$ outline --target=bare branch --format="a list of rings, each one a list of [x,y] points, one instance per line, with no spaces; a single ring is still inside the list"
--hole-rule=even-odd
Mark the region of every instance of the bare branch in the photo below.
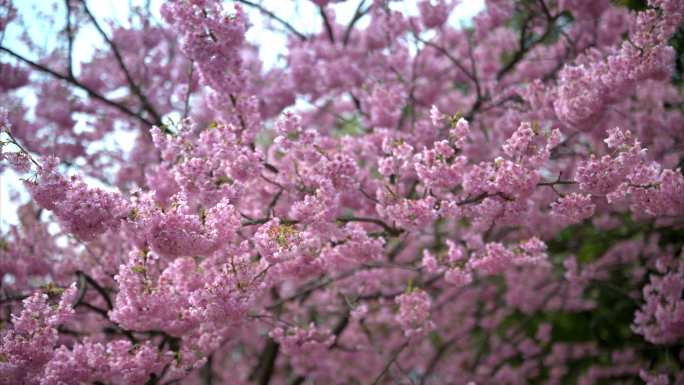
[[[74,78],[73,63],[73,47],[74,33],[71,22],[71,11],[70,0],[64,0],[66,8],[66,27],[68,48],[67,57],[67,63],[68,73],[70,77]]]
[[[405,341],[400,347],[396,349],[388,361],[385,365],[382,370],[377,376],[373,382],[372,385],[376,385],[380,383],[380,382],[387,372],[391,366],[397,359],[399,355],[408,345],[408,341]]]
[[[287,29],[297,36],[300,40],[304,41],[308,40],[307,36],[300,32],[296,29],[289,23],[276,15],[272,12],[261,5],[257,3],[247,0],[235,0],[238,2],[254,8],[258,10],[269,17],[282,25]]]
[[[120,52],[116,45],[107,35],[88,8],[85,0],[81,0],[85,12],[95,27],[111,49],[119,66],[124,74],[131,90],[139,99],[143,107],[153,118],[156,126],[162,126],[162,122],[161,117],[135,82],[124,62]]]
[[[343,45],[345,46],[348,44],[353,28],[358,21],[370,10],[370,6],[363,9],[363,4],[364,6],[366,0],[362,0],[357,7],[353,16],[345,31],[343,38]]]
[[[335,43],[335,38],[332,26],[323,7],[319,7],[319,12],[323,20],[325,29],[328,37],[331,43]]]
[[[146,126],[151,126],[156,125],[156,122],[151,121],[131,110],[122,104],[117,103],[105,97],[96,91],[80,82],[74,77],[56,72],[48,67],[33,61],[18,54],[12,50],[6,47],[0,46],[0,52],[4,52],[32,67],[35,69],[50,75],[58,79],[65,81],[78,88],[84,91],[91,97],[100,101],[109,106],[114,108],[127,115],[141,122]]]

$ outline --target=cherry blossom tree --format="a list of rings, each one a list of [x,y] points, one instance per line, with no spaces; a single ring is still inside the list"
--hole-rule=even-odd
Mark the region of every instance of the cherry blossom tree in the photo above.
[[[46,19],[59,27],[56,47],[43,48],[12,0],[0,0],[1,167],[22,177],[17,186],[28,193],[15,197],[18,223],[5,228],[0,246],[0,385],[343,384],[643,384],[684,384],[684,95],[682,91],[684,3],[680,0],[623,1],[595,0],[487,0],[485,9],[464,27],[450,22],[456,0],[418,0],[415,14],[395,0],[359,0],[349,21],[335,16],[341,1],[314,0],[318,14],[309,33],[257,0],[166,0],[157,10],[134,8],[125,26],[95,16],[86,0],[57,1]],[[283,63],[265,67],[258,54],[274,46],[248,40],[249,11],[261,13],[270,27],[287,36]],[[73,54],[77,40],[96,36],[102,42],[88,59]],[[134,138],[132,149],[111,144],[122,136]],[[11,26],[24,26],[26,33],[12,38],[6,33]]]

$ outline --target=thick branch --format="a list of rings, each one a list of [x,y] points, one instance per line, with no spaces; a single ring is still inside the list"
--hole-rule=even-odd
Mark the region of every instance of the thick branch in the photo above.
[[[254,381],[255,379],[258,385],[268,385],[274,372],[275,364],[279,351],[280,345],[271,338],[269,337],[263,350],[259,357],[259,363],[250,377],[250,380]]]
[[[213,355],[209,355],[205,364],[200,370],[200,376],[202,380],[202,385],[213,385],[214,381],[214,374],[212,366],[213,366]]]
[[[350,316],[350,312],[347,310],[337,323],[333,329],[331,333],[335,336],[335,340],[332,345],[328,347],[328,350],[334,349],[338,344],[339,337],[349,324]],[[307,379],[301,375],[294,378],[290,383],[290,385],[298,385],[303,383]]]
[[[274,373],[276,360],[279,353],[280,345],[269,336],[265,345],[259,356],[258,364],[257,365],[250,374],[248,381],[255,381],[259,385],[268,385]],[[277,289],[273,288],[271,291],[274,301],[280,298]],[[279,314],[281,310],[281,306],[277,306],[275,310],[276,314]]]
[[[446,49],[439,45],[430,41],[423,39],[417,34],[414,33],[415,38],[420,42],[438,51],[444,55],[448,59],[472,81],[475,83],[479,83],[475,77],[471,72],[467,70],[465,66]]]

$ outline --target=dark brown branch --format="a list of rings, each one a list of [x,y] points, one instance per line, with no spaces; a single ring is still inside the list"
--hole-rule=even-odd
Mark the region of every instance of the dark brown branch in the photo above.
[[[278,173],[279,172],[278,168],[277,168],[271,164],[267,162],[264,162],[264,167],[268,170],[274,173]]]
[[[395,228],[389,225],[380,219],[363,217],[342,217],[337,219],[337,221],[345,223],[350,222],[359,222],[370,223],[375,224],[382,227],[389,235],[396,236],[402,234],[403,230]]]
[[[3,298],[0,299],[0,304],[3,304],[13,302],[20,302],[24,300],[30,296],[25,295],[13,296],[12,296],[5,294],[4,294]]]
[[[347,278],[355,274],[359,270],[353,269],[337,276],[332,278],[320,278],[308,284],[303,285],[303,287],[297,292],[290,296],[285,298],[279,299],[272,304],[267,307],[268,310],[272,310],[276,309],[286,303],[301,297],[305,297],[314,291],[324,287],[334,282],[342,279]]]
[[[213,355],[209,355],[206,362],[200,370],[200,375],[203,385],[214,385],[214,377],[215,373],[213,371]]]
[[[333,329],[331,333],[335,336],[335,340],[332,345],[328,347],[328,351],[329,350],[333,349],[338,346],[339,337],[349,324],[350,316],[350,312],[347,310],[337,323]],[[307,378],[301,375],[294,378],[290,383],[290,385],[299,385],[303,383]]]
[[[347,27],[343,36],[343,44],[345,47],[348,43],[351,36],[351,32],[352,32],[355,25],[368,11],[370,7],[363,8],[363,4],[364,6],[366,0],[361,0],[355,11],[355,12],[350,22]]]
[[[10,143],[14,144],[15,146],[19,148],[19,150],[25,154],[28,158],[37,168],[41,168],[40,164],[37,162],[27,150],[26,148],[22,146],[20,142],[14,137],[10,130],[6,130],[5,132],[8,136],[10,140]]]
[[[300,32],[296,29],[289,23],[276,15],[272,12],[261,5],[251,1],[247,0],[235,0],[238,2],[254,8],[258,10],[262,13],[281,24],[299,38],[300,40],[305,41],[308,39],[307,36]]]
[[[486,193],[482,193],[477,196],[471,198],[467,198],[463,200],[456,203],[459,206],[474,203],[478,203],[484,199],[493,195]]]
[[[563,185],[569,185],[576,184],[578,183],[574,181],[562,180],[556,180],[558,181],[547,182],[543,182],[537,183],[537,186],[544,186]]]
[[[260,354],[258,362],[256,367],[254,367],[248,378],[249,381],[255,381],[259,385],[268,385],[274,373],[276,360],[279,353],[280,345],[269,336]],[[279,300],[280,296],[276,288],[272,288],[271,293],[274,300]],[[283,306],[279,305],[274,308],[276,315],[279,315]]]
[[[237,101],[237,97],[233,94],[229,94],[229,98],[234,109],[239,119],[240,124],[242,131],[246,131],[247,127],[246,123],[241,113],[238,109]]]
[[[74,33],[71,22],[71,11],[70,0],[64,0],[66,8],[66,28],[68,49],[67,54],[67,66],[69,77],[74,77],[73,64],[72,60],[73,52],[73,47]]]
[[[78,303],[77,303],[75,307],[84,307],[96,313],[106,319],[108,319],[108,314],[106,310],[98,307],[86,302],[82,301]]]
[[[335,336],[335,340],[333,343],[328,349],[332,349],[338,346],[340,336],[349,324],[350,318],[350,313],[348,309],[338,321],[334,327],[331,333]]]
[[[437,44],[419,37],[418,34],[414,33],[414,37],[420,42],[438,51],[444,55],[448,59],[472,81],[477,84],[477,80],[474,75],[467,70],[464,65],[447,50],[443,47]]]
[[[76,337],[80,337],[84,335],[84,333],[79,332],[65,327],[60,325],[60,326],[57,327],[57,331],[61,334],[69,335],[72,336]]]
[[[319,12],[323,20],[325,29],[328,37],[331,43],[335,43],[335,39],[334,32],[331,25],[324,8],[323,7],[319,7]]]
[[[266,223],[271,220],[275,218],[272,217],[263,217],[265,218],[261,218],[249,220],[246,221],[241,223],[241,226],[249,226],[262,224]],[[299,223],[298,221],[294,220],[283,219],[279,219],[280,224],[285,225],[291,225]]]
[[[155,373],[151,373],[148,380],[145,384],[146,385],[157,385],[165,373],[168,367],[168,364],[164,369],[164,370],[158,377]]]
[[[372,385],[376,385],[380,383],[381,380],[385,375],[391,366],[397,359],[400,354],[408,345],[408,341],[406,341],[398,348],[394,351],[390,359],[385,365],[382,370],[377,376],[373,382]]]
[[[560,17],[560,14],[553,16],[549,13],[548,9],[543,1],[541,1],[543,11],[546,16],[547,21],[547,25],[545,30],[540,37],[528,43],[528,34],[529,24],[533,19],[532,14],[526,18],[520,30],[519,41],[519,49],[514,53],[512,58],[497,72],[496,79],[499,81],[516,67],[519,62],[523,60],[528,52],[537,45],[543,42],[554,30],[556,20]],[[463,116],[468,120],[472,121],[475,115],[481,110],[488,98],[488,96],[478,94],[476,101],[470,111]],[[474,79],[478,78],[475,74]]]
[[[283,188],[280,188],[276,194],[274,196],[270,202],[266,210],[265,215],[267,216],[271,216],[273,215],[273,211],[284,190]]]
[[[477,67],[476,67],[473,49],[473,42],[469,38],[468,45],[468,50],[470,63],[471,65],[472,79],[475,85],[476,95],[476,100],[466,117],[467,121],[471,121],[475,113],[477,113],[481,108],[484,102],[486,97],[482,93],[482,91],[477,72]],[[488,138],[486,130],[482,127],[485,138]]]
[[[519,42],[519,48],[513,55],[512,59],[497,72],[496,79],[500,80],[507,74],[513,70],[516,66],[525,56],[530,50],[543,41],[552,33],[556,21],[560,15],[551,16],[549,13],[547,16],[547,25],[543,34],[538,38],[528,43],[527,40],[527,31],[529,27],[529,24],[533,18],[531,16],[526,19],[520,31]]]
[[[437,348],[434,354],[428,363],[425,371],[420,379],[419,385],[423,385],[436,368],[438,364],[445,356],[450,347],[452,347],[454,342],[457,338],[452,338],[440,344]]]
[[[109,295],[104,288],[97,283],[94,279],[82,271],[77,271],[77,276],[78,274],[80,279],[81,277],[99,293],[103,298],[107,304],[108,311],[113,309],[113,304],[111,299]]]
[[[349,92],[349,94],[353,102],[356,109],[361,115],[365,115],[363,112],[360,100],[351,92]]]
[[[248,379],[251,381],[255,381],[259,385],[268,385],[275,369],[275,364],[279,351],[280,345],[271,338],[269,337],[260,355],[258,364]]]
[[[155,123],[134,112],[125,106],[108,99],[96,91],[81,83],[74,77],[67,75],[61,74],[43,65],[33,61],[20,55],[8,48],[0,46],[0,52],[4,52],[32,67],[35,69],[50,75],[60,80],[65,81],[78,88],[84,91],[91,97],[109,106],[114,108],[127,115],[141,122],[146,126],[153,126]]]
[[[78,292],[77,298],[75,301],[73,305],[75,307],[84,300],[87,289],[87,283],[85,277],[85,275],[78,274],[78,284],[77,282]]]
[[[544,0],[539,0],[540,6],[544,14],[547,18],[547,20],[552,20],[553,18]]]
[[[124,62],[120,52],[116,45],[107,35],[88,8],[85,0],[81,0],[85,12],[99,33],[109,46],[120,68],[124,74],[130,89],[139,99],[143,107],[153,118],[156,126],[161,127],[163,123],[159,114],[151,104],[148,99],[143,93],[133,79],[129,71]]]

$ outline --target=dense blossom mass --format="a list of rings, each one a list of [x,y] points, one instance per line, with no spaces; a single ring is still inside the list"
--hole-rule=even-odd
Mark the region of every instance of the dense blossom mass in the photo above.
[[[486,0],[484,9],[464,26],[453,22],[457,0],[417,1],[357,0],[349,18],[336,15],[344,1],[304,0],[317,19],[290,21],[261,1],[165,0],[159,10],[134,8],[123,26],[95,16],[86,0],[58,1],[43,21],[27,18],[11,0],[0,0],[0,154],[3,178],[15,178],[16,225],[4,225],[0,248],[0,385],[342,384],[467,385],[506,384],[684,384],[684,94],[681,87],[684,56],[684,1]],[[258,55],[274,43],[249,41],[250,15],[261,13],[268,27],[287,36],[283,55],[274,66],[265,66]],[[55,46],[45,46],[30,27],[39,22],[57,29]],[[73,51],[85,38],[99,42],[91,56],[78,58]],[[120,137],[133,138],[133,146],[119,146]]]

